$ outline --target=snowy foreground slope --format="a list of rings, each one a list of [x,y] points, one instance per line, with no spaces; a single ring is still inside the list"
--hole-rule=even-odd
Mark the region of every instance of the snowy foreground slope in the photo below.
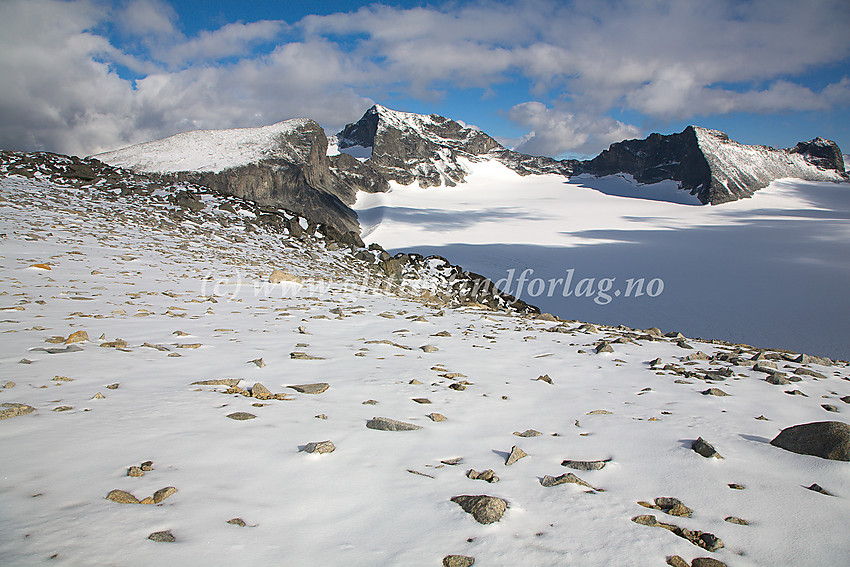
[[[561,317],[680,331],[685,334],[780,347],[845,359],[850,358],[850,293],[850,187],[844,183],[777,180],[751,198],[716,206],[698,206],[696,198],[677,189],[675,181],[642,186],[623,176],[565,178],[554,175],[520,176],[493,161],[467,164],[470,173],[463,185],[425,189],[393,183],[391,193],[371,195],[361,194],[356,205],[365,240],[382,244],[388,249],[442,255],[501,284],[508,292]],[[643,295],[625,294],[629,280],[644,280]],[[607,293],[599,294],[603,279],[615,279]],[[650,281],[656,281],[655,298],[646,293]],[[518,281],[527,268],[524,284]]]
[[[145,196],[52,183],[45,176],[0,178],[0,374],[0,407],[9,418],[0,422],[0,565],[363,565],[437,566],[449,554],[475,557],[475,565],[661,566],[669,556],[714,558],[730,566],[837,565],[850,553],[845,526],[850,518],[850,463],[791,453],[767,443],[785,427],[813,421],[847,420],[848,366],[798,362],[795,354],[660,335],[656,332],[523,317],[472,307],[453,309],[380,290],[360,273],[346,252],[319,239],[297,240],[253,224],[252,210],[218,204],[214,195],[203,195],[197,212],[169,204],[160,190]],[[463,495],[488,495],[508,501],[500,521],[482,525],[451,499]],[[713,535],[725,545],[710,552],[667,530],[631,521],[650,513],[663,522]],[[637,504],[673,496],[694,511],[690,517],[675,517]],[[104,498],[116,489],[143,499],[168,486],[177,491],[152,505],[121,503]],[[366,428],[372,417],[387,417],[422,427],[412,431],[383,431]],[[725,458],[705,458],[690,448],[701,436]],[[562,466],[563,460],[606,461],[600,470],[583,470]],[[568,473],[586,482],[544,487],[542,480]],[[266,286],[274,267],[302,281]],[[330,440],[336,449],[328,454],[303,452],[309,444]],[[467,478],[468,470],[494,470],[498,483]],[[765,381],[773,364],[783,376],[796,382],[780,386]],[[509,466],[504,463],[515,445],[528,455]],[[228,395],[228,385],[196,385],[205,380],[240,380]],[[153,461],[142,477],[127,476],[129,469]],[[171,533],[172,543],[148,539],[159,531]],[[834,496],[805,489],[815,483]],[[66,341],[83,330],[88,341]],[[327,383],[323,390],[291,386]],[[255,419],[228,419],[239,411]]]

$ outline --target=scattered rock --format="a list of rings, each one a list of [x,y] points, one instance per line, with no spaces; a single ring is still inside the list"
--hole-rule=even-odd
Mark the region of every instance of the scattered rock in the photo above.
[[[545,382],[549,384],[553,384],[553,380],[550,378],[548,374],[543,374],[545,375],[538,376],[536,380]]]
[[[702,456],[708,458],[715,458],[722,459],[722,457],[710,443],[706,442],[703,438],[699,437],[696,441],[693,442],[691,448],[696,452]]]
[[[737,517],[731,516],[724,518],[726,522],[739,525],[749,525],[748,521]]]
[[[834,405],[830,404],[822,404],[821,407],[825,410],[831,412],[839,412],[838,408]]]
[[[303,352],[290,352],[290,358],[297,360],[324,360],[324,358],[315,356],[309,355]]]
[[[176,538],[175,537],[170,530],[161,531],[152,533],[147,538],[156,542],[175,542]]]
[[[205,380],[193,382],[189,385],[222,385],[226,386],[233,387],[237,386],[241,379],[212,379],[210,380]]]
[[[105,397],[102,393],[98,392],[91,398],[94,399],[105,399]]]
[[[250,413],[244,412],[235,412],[225,416],[234,420],[248,420],[256,418],[256,415]]]
[[[475,559],[472,557],[460,555],[448,555],[443,558],[442,563],[443,567],[471,567],[475,563]]]
[[[139,504],[140,502],[137,498],[130,493],[119,489],[111,490],[105,499],[109,500],[119,503],[132,504]]]
[[[801,367],[794,370],[794,374],[799,375],[804,375],[814,377],[820,379],[826,379],[827,377],[823,374],[819,372],[806,368]]]
[[[570,468],[577,470],[601,470],[610,459],[604,460],[588,461],[566,460],[562,461],[561,465]]]
[[[375,430],[392,431],[405,431],[422,429],[421,426],[403,422],[385,417],[373,417],[371,420],[367,421],[366,426],[367,428]]]
[[[153,462],[151,461],[146,461],[142,463],[141,463],[139,468],[144,472],[148,472],[153,470]]]
[[[256,366],[260,368],[265,368],[266,364],[263,359],[264,358],[259,358],[249,361],[248,362],[248,363],[252,363],[256,365]]]
[[[246,522],[242,519],[238,517],[230,519],[225,523],[235,525],[242,527],[246,527]]]
[[[467,477],[474,480],[481,480],[485,481],[489,483],[494,483],[499,481],[499,477],[495,476],[494,471],[491,469],[479,472],[473,469],[469,469],[466,473]]]
[[[132,477],[141,477],[145,474],[140,467],[136,466],[131,466],[128,471],[127,476]]]
[[[112,341],[103,342],[98,346],[108,348],[125,349],[128,345],[127,341],[119,338]],[[198,348],[193,346],[187,345],[177,345],[177,348]]]
[[[303,451],[309,453],[317,453],[321,454],[330,453],[334,451],[335,447],[333,443],[329,440],[325,441],[319,442],[313,442],[309,443],[304,447]]]
[[[112,383],[114,384],[107,385],[106,388],[112,390],[118,389],[119,387],[119,383]]]
[[[271,399],[273,396],[272,392],[269,390],[262,384],[258,382],[254,384],[251,388],[251,397],[262,400]]]
[[[513,432],[513,435],[525,438],[532,437],[536,437],[541,435],[541,432],[533,429],[528,429],[522,432]]]
[[[512,465],[520,459],[529,456],[522,449],[517,446],[513,446],[505,462],[506,466]]]
[[[3,403],[2,406],[4,409],[0,410],[0,420],[6,419],[31,413],[35,411],[35,408],[26,404],[18,403]]]
[[[68,411],[72,409],[74,409],[70,406],[59,406],[55,408],[54,407],[52,411],[57,412],[61,412]]]
[[[825,489],[819,485],[815,483],[805,488],[809,490],[813,491],[829,496],[834,496],[833,494]]]
[[[362,401],[362,405],[376,405],[379,403],[378,401],[373,399],[370,399],[363,402]]]
[[[435,412],[435,413],[426,414],[433,422],[441,422],[446,420],[447,419],[444,415]]]
[[[596,346],[595,351],[597,354],[606,353],[613,353],[614,350],[607,341],[603,341]]]
[[[410,385],[419,385],[423,384],[422,382],[416,379],[411,379],[409,382]]]
[[[660,527],[668,530],[675,534],[708,551],[713,552],[724,547],[723,542],[713,534],[696,530],[690,530],[673,525],[657,521],[656,517],[652,515],[642,515],[632,518],[632,522],[652,527]]]
[[[594,491],[600,492],[604,492],[604,490],[595,488],[572,473],[567,473],[554,477],[545,474],[541,481],[541,485],[545,487],[552,487],[568,483],[572,483],[589,488]]]
[[[667,564],[672,567],[691,567],[681,556],[676,555],[672,556],[666,558]]]
[[[153,499],[154,503],[158,504],[171,495],[177,492],[176,488],[172,486],[170,486],[157,490],[153,495]]]
[[[706,390],[701,392],[701,394],[706,395],[721,396],[729,396],[729,394],[722,390],[718,388],[710,388]]]
[[[491,524],[499,521],[508,507],[508,502],[500,498],[484,495],[462,495],[451,498],[451,501],[457,503],[466,512],[472,515],[475,520],[481,524]]]
[[[643,506],[654,509],[659,510],[669,515],[680,517],[691,517],[693,513],[693,510],[684,505],[679,499],[671,497],[659,497],[654,500],[655,504],[653,505],[643,502],[638,503]]]
[[[451,333],[447,331],[444,330],[434,334],[431,336],[440,337],[451,337]]]
[[[306,384],[287,386],[290,388],[295,390],[300,393],[307,394],[314,394],[312,395],[320,394],[326,391],[329,387],[329,383],[314,383],[312,384]]]
[[[850,461],[850,427],[847,423],[835,421],[823,421],[796,425],[783,429],[769,444],[795,453],[815,456],[829,460]]]
[[[728,485],[730,489],[737,490],[744,490],[746,487],[743,485],[736,483],[729,483]]]
[[[86,342],[90,340],[86,331],[81,330],[70,334],[68,338],[63,343],[67,345],[82,342]]]
[[[329,417],[325,414],[319,414],[315,416],[313,416],[317,419],[327,420],[328,418]]]
[[[788,379],[785,374],[776,372],[769,375],[764,381],[774,385],[787,385],[792,382]]]
[[[702,557],[693,559],[690,567],[727,567],[725,563],[710,557]]]
[[[427,353],[431,353],[439,351],[439,348],[433,345],[427,344],[420,347],[419,347],[423,352]]]
[[[825,366],[832,366],[833,362],[829,359],[824,357],[820,357],[811,355],[801,354],[793,361],[803,364],[817,364]]]
[[[599,410],[594,410],[587,413],[586,415],[611,415],[613,412],[607,410],[601,409]]]
[[[459,382],[456,382],[449,385],[449,388],[458,391],[463,391],[466,389],[466,385],[463,384]]]
[[[430,404],[432,403],[429,399],[425,398],[413,398],[412,400],[417,403],[422,404]]]

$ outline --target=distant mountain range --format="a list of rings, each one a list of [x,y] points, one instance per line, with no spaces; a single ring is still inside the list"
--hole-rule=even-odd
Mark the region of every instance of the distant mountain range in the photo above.
[[[387,192],[390,181],[426,187],[462,184],[469,170],[464,163],[497,160],[521,175],[553,174],[568,177],[583,174],[600,176],[628,174],[640,185],[672,180],[704,204],[716,205],[745,198],[779,178],[795,178],[812,181],[849,181],[840,147],[833,142],[819,137],[789,149],[739,144],[721,132],[693,126],[673,135],[652,134],[645,139],[617,142],[591,160],[557,160],[551,157],[527,155],[507,149],[486,133],[443,116],[406,113],[376,105],[329,140],[323,129],[313,119],[295,119],[264,127],[187,132],[93,156],[102,162],[173,181],[188,181],[265,205],[284,207],[344,231],[360,229],[356,214],[351,208],[358,192]],[[370,150],[367,157],[356,158],[349,154],[356,148]]]

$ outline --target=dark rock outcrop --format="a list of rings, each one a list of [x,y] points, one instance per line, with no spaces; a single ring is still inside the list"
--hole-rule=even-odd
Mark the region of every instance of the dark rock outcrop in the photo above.
[[[795,453],[816,456],[824,459],[842,461],[850,461],[850,424],[836,421],[824,421],[797,425],[783,429],[769,444]]]

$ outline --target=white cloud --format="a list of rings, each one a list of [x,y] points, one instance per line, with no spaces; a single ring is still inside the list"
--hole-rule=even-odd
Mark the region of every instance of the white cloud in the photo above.
[[[562,110],[548,108],[541,102],[531,101],[516,105],[510,109],[508,115],[511,120],[531,130],[514,148],[518,151],[534,155],[556,156],[568,152],[580,154],[592,154],[614,142],[640,136],[640,130],[636,127],[610,118],[587,115],[578,115]]]
[[[114,20],[125,33],[147,39],[180,36],[177,26],[178,17],[173,7],[162,0],[130,0],[116,10]]]

